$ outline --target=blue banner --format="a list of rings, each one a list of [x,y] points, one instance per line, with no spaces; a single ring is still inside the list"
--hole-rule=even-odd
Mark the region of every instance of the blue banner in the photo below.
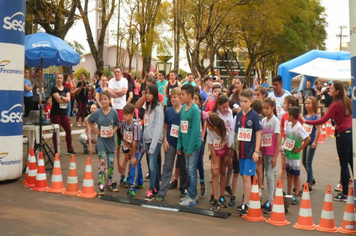
[[[25,25],[25,0],[0,0],[0,43],[8,43],[24,45]]]
[[[0,98],[4,98],[0,103],[0,124],[1,136],[7,136],[22,135],[23,133],[23,91],[12,91],[0,90]]]
[[[350,60],[351,64],[351,87],[352,103],[352,107],[353,113],[352,111],[353,117],[353,119],[356,119],[356,85],[356,56],[353,57],[352,56]]]

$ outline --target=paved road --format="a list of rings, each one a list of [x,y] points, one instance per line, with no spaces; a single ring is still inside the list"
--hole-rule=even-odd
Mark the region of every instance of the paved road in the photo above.
[[[220,210],[230,212],[231,216],[227,219],[222,219],[186,213],[174,212],[151,209],[137,206],[105,201],[98,198],[86,199],[55,194],[35,192],[23,187],[20,179],[12,182],[0,183],[0,235],[97,235],[101,234],[112,235],[215,235],[259,235],[269,232],[275,235],[299,235],[303,233],[310,235],[322,234],[316,231],[310,232],[294,229],[292,225],[298,221],[299,206],[292,206],[286,218],[293,224],[283,227],[276,227],[263,222],[253,223],[242,219],[234,207]],[[331,183],[333,189],[339,180],[339,168],[334,139],[328,137],[324,144],[319,145],[314,158],[314,170],[317,183],[311,195],[311,200],[314,223],[319,223],[326,186]],[[84,175],[86,159],[78,140],[79,135],[75,135],[73,140],[75,149],[80,153],[76,156],[79,185],[81,186]],[[334,202],[335,220],[336,226],[341,226],[345,203],[340,202]],[[176,205],[179,201],[180,195],[178,190],[170,190],[164,202]],[[61,160],[63,179],[66,180],[70,157],[62,154]],[[96,190],[98,180],[97,173],[98,159],[96,155],[92,155],[92,161]],[[209,197],[201,198],[197,207],[206,209],[210,208]],[[240,177],[238,184],[237,203],[241,205],[242,191],[242,182]],[[210,164],[206,155],[205,160],[206,180],[210,181]],[[145,189],[138,190],[137,198],[144,199]],[[125,196],[127,189],[120,188],[120,192],[112,195]],[[65,141],[63,136],[61,148],[64,154],[65,150]],[[306,174],[303,168],[300,180],[306,179]],[[146,161],[143,160],[143,170],[145,174],[147,170]],[[211,195],[211,185],[209,185],[207,197]],[[266,200],[266,191],[263,191],[263,199]],[[114,178],[118,180],[119,176],[116,171]],[[48,174],[47,179],[50,185],[50,178]]]

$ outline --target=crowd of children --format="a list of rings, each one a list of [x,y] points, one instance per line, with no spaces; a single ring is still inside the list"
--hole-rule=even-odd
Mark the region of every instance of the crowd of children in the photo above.
[[[316,149],[316,141],[320,133],[320,125],[303,125],[301,118],[297,100],[290,95],[276,101],[273,97],[266,97],[266,89],[262,86],[251,89],[244,89],[234,95],[235,114],[231,108],[231,99],[224,95],[220,84],[213,84],[211,94],[213,96],[204,109],[202,96],[190,83],[169,89],[169,103],[166,109],[160,101],[157,85],[151,84],[146,87],[144,104],[145,110],[141,126],[135,118],[135,106],[129,103],[123,109],[124,120],[120,123],[116,112],[110,106],[110,93],[104,91],[100,93],[101,108],[97,110],[94,104],[90,110],[92,114],[86,118],[87,130],[84,145],[90,145],[91,152],[91,142],[96,143],[100,160],[99,175],[99,195],[105,195],[105,190],[118,191],[116,184],[112,180],[115,145],[115,131],[119,130],[123,138],[121,143],[124,156],[123,161],[117,160],[120,174],[125,176],[127,163],[129,162],[128,175],[128,188],[127,197],[136,197],[136,188],[144,188],[141,163],[144,153],[148,153],[149,175],[149,185],[144,199],[150,201],[154,199],[158,202],[163,202],[171,186],[177,186],[178,178],[181,197],[180,206],[195,206],[199,202],[198,185],[198,171],[200,180],[200,196],[205,197],[208,187],[204,173],[204,154],[206,142],[211,157],[212,193],[210,198],[211,210],[216,211],[221,207],[235,206],[236,200],[238,174],[242,178],[243,188],[240,193],[243,199],[237,208],[241,215],[247,215],[253,178],[257,174],[260,193],[264,187],[264,175],[267,183],[267,198],[263,206],[265,215],[271,213],[273,207],[276,167],[280,157],[281,168],[279,178],[283,181],[287,174],[287,194],[294,195],[292,204],[298,204],[300,191],[300,158],[307,173],[307,181],[310,191],[315,182],[312,166],[313,157]],[[316,120],[317,101],[315,97],[308,97],[305,102],[306,120]],[[161,176],[157,161],[162,145],[165,155],[163,168]],[[230,200],[226,201],[224,192],[229,189]],[[172,185],[171,178],[175,166],[176,174]],[[230,187],[231,175],[233,181]]]

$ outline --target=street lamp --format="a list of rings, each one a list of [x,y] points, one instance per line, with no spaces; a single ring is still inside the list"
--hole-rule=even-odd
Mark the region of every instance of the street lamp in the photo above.
[[[164,70],[167,76],[171,70],[172,64],[171,62],[167,62],[174,56],[164,56],[160,55],[162,56],[157,56],[157,58],[162,62],[157,62],[156,67],[156,71],[163,70]]]

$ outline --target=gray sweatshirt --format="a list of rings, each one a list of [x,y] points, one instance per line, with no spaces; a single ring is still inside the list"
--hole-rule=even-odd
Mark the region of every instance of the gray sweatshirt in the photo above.
[[[147,151],[152,155],[155,151],[157,144],[163,142],[163,135],[164,119],[164,115],[163,108],[161,103],[159,103],[155,108],[154,110],[148,109],[150,110],[146,110],[144,117],[144,123],[143,142],[144,144],[143,151]],[[150,150],[147,150],[147,145],[145,144],[150,144],[149,149]]]

